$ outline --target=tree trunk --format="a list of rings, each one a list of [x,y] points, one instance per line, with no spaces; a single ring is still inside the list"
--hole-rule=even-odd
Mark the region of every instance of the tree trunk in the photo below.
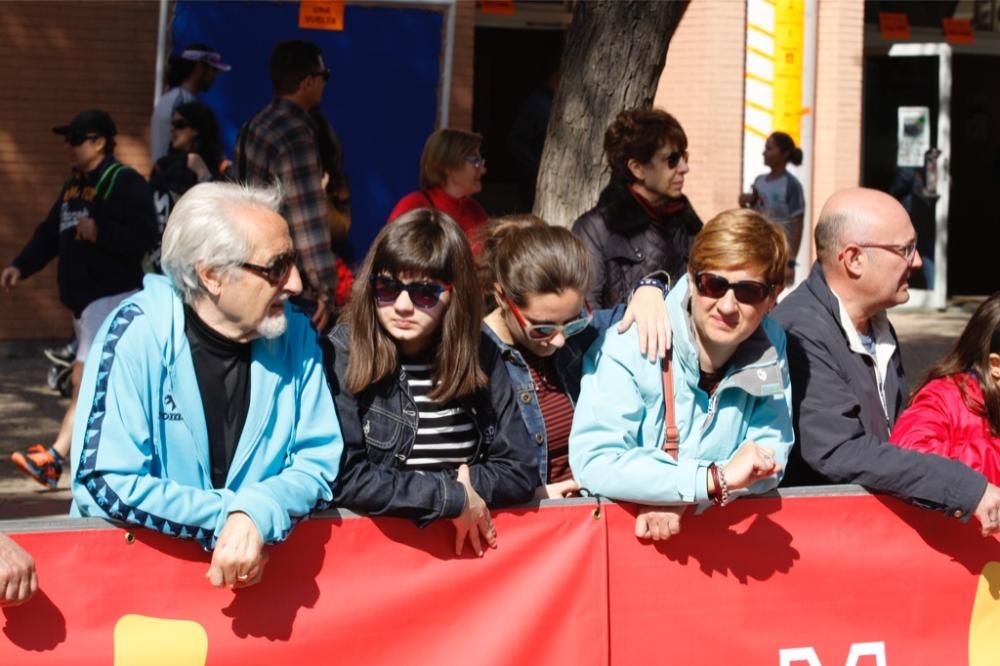
[[[651,106],[665,60],[669,42],[687,7],[687,0],[656,2],[646,0],[582,0],[577,3],[563,54],[561,79],[555,95],[540,166],[534,212],[550,224],[569,226],[584,212],[594,206],[607,178],[603,150],[603,139],[606,128],[622,109]]]

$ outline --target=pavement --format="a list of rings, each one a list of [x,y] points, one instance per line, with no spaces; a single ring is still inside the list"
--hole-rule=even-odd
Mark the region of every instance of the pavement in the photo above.
[[[41,354],[42,345],[20,345],[7,349],[8,357],[0,357],[0,519],[27,519],[66,514],[70,506],[69,475],[65,471],[56,490],[47,490],[21,473],[9,460],[10,452],[37,443],[50,443],[56,434],[68,402],[45,384],[48,363]],[[900,339],[905,368],[911,383],[916,382],[929,365],[944,355],[957,339],[976,304],[972,303],[943,310],[903,310],[891,312],[890,317]]]

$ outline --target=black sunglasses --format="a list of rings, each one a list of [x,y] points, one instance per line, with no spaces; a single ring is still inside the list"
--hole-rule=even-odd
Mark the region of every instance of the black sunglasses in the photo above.
[[[261,266],[247,262],[239,263],[240,267],[255,273],[259,275],[269,282],[272,286],[276,286],[286,280],[296,262],[296,253],[293,251],[281,255],[277,257],[267,266]]]
[[[689,162],[689,154],[687,150],[682,151],[675,151],[670,153],[666,158],[666,162],[669,168],[673,169],[677,167],[679,161],[683,158],[685,162]]]
[[[324,82],[328,82],[332,73],[329,69],[325,69],[317,72],[311,72],[308,76],[317,76],[322,78]]]
[[[451,290],[451,285],[442,285],[434,282],[420,281],[405,283],[393,277],[382,275],[371,275],[369,279],[372,286],[375,298],[379,305],[389,305],[395,303],[403,291],[407,292],[413,305],[422,309],[431,309],[437,305],[442,294]]]
[[[765,283],[749,280],[731,282],[721,276],[712,273],[700,272],[695,274],[695,286],[701,295],[716,299],[721,298],[732,288],[736,300],[747,305],[755,305],[761,303],[772,293],[773,287]]]
[[[100,138],[100,135],[92,133],[74,132],[70,132],[65,135],[65,141],[71,146],[76,147],[81,145],[86,141]]]
[[[171,127],[175,129],[180,130],[192,127],[191,123],[186,120],[182,119],[178,119],[171,122]]]

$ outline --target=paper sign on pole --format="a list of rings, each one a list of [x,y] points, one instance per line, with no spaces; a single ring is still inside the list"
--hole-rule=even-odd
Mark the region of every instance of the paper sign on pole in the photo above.
[[[924,167],[925,152],[931,148],[930,129],[930,112],[929,107],[898,107],[897,145],[897,167]]]
[[[510,15],[515,15],[515,9],[513,0],[480,0],[479,5],[479,11],[485,14]]]
[[[342,31],[344,27],[344,0],[302,0],[300,4],[299,21],[299,28],[335,31]]]
[[[903,13],[887,12],[879,12],[879,25],[881,34],[883,38],[891,40],[909,40],[912,36],[907,14]]]
[[[950,44],[973,44],[975,39],[970,19],[942,18],[942,25],[945,36],[945,41]]]

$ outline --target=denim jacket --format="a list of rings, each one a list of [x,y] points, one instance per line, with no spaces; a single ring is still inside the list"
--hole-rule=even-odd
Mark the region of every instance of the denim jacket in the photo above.
[[[418,413],[402,367],[393,375],[370,386],[356,396],[345,388],[350,338],[348,325],[340,324],[330,335],[332,349],[327,360],[329,379],[344,439],[344,449],[339,476],[334,488],[335,505],[373,515],[389,515],[411,519],[422,526],[440,518],[452,518],[462,514],[466,501],[466,492],[456,478],[456,470],[417,470],[406,468],[405,463],[412,450],[418,426]],[[483,336],[480,346],[480,364],[490,381],[488,387],[459,400],[473,418],[479,435],[479,442],[469,469],[472,485],[488,506],[492,508],[525,502],[531,499],[536,484],[537,470],[527,431],[516,415],[514,396],[507,374],[499,362],[499,350]]]
[[[480,328],[499,349],[516,396],[519,411],[535,448],[539,474],[540,486],[548,483],[548,443],[544,421],[529,368],[520,350],[514,345],[507,344],[484,322]],[[611,326],[621,320],[626,306],[620,305],[612,309],[596,310],[588,328],[576,335],[567,339],[565,345],[554,353],[554,366],[559,382],[575,408],[580,391],[584,355],[593,343]]]

